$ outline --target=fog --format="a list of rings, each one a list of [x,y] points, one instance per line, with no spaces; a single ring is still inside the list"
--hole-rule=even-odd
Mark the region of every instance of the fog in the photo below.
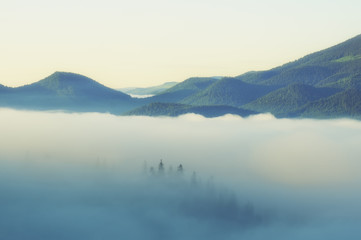
[[[90,113],[82,114],[55,112],[37,112],[0,109],[0,239],[252,239],[360,239],[361,210],[360,204],[361,166],[361,122],[349,119],[327,120],[303,120],[275,119],[272,115],[266,114],[243,118],[231,115],[210,119],[191,114],[176,118],[122,117],[106,114]],[[184,171],[177,171],[181,163]],[[164,165],[160,167],[160,158]]]

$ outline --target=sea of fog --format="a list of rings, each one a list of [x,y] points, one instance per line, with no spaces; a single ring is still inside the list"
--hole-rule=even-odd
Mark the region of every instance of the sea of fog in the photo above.
[[[89,113],[35,112],[0,109],[0,239],[88,239],[115,239],[225,239],[293,239],[361,239],[361,173],[361,122],[347,119],[329,120],[300,120],[276,119],[271,115],[260,115],[243,118],[231,115],[210,119],[191,114],[175,118],[121,117],[107,114]]]

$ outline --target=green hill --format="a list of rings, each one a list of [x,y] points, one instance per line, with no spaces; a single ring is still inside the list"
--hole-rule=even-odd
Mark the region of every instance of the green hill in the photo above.
[[[258,98],[270,92],[276,88],[274,87],[266,86],[251,84],[243,82],[238,79],[234,78],[224,78],[220,80],[215,82],[204,90],[192,95],[189,97],[181,101],[182,103],[194,105],[226,105],[238,107],[249,102]]]
[[[350,89],[354,88],[357,89],[361,89],[361,72],[356,72],[352,74],[344,73],[340,73],[325,79],[325,80],[319,82],[317,85],[318,86],[328,87],[342,89]]]
[[[320,99],[328,97],[334,94],[339,91],[337,89],[327,88],[316,88],[308,85],[302,84],[295,84],[279,89],[268,94],[258,99],[243,106],[244,108],[260,112],[270,112],[276,116],[283,117],[291,117],[291,113],[309,103]]]
[[[182,104],[172,103],[151,103],[151,104],[135,109],[124,114],[125,115],[153,116],[172,116],[172,117],[181,115],[189,113],[193,113],[205,116],[206,117],[215,117],[222,116],[226,114],[232,114],[242,116],[244,117],[252,114],[256,114],[256,112],[228,106],[194,106]]]
[[[56,72],[49,76],[44,79],[32,84],[17,88],[18,92],[28,93],[43,94],[52,95],[60,97],[86,97],[92,99],[101,98],[105,98],[130,99],[129,95],[123,93],[107,87],[87,77],[78,74],[62,72]]]
[[[249,83],[254,83],[266,85],[278,85],[285,86],[296,83],[305,84],[322,87],[330,86],[337,81],[337,88],[347,89],[348,87],[347,81],[341,79],[350,78],[361,73],[361,34],[351,39],[335,46],[306,56],[298,60],[270,70],[269,71],[253,72],[249,72],[239,76],[237,78]]]
[[[319,118],[327,118],[344,117],[361,118],[361,89],[349,89],[344,91],[343,91],[324,99],[319,100],[308,104],[301,109],[296,114],[302,117]]]
[[[225,78],[218,80],[211,78],[199,78],[189,79],[148,100],[151,102],[159,102],[178,103],[196,106],[212,105],[223,105],[239,107],[241,106],[251,110],[262,112],[270,112],[279,117],[295,117],[300,116],[300,109],[307,105],[330,97],[339,92],[349,89],[361,89],[361,34],[338,45],[329,48],[306,56],[298,60],[267,71],[249,72],[234,78]],[[331,101],[327,103],[327,108],[332,109],[332,102],[335,104],[335,108],[339,108],[336,101]],[[319,106],[310,111],[315,114]]]
[[[82,112],[87,111],[105,112],[120,113],[126,111],[143,104],[143,102],[139,102],[127,95],[123,93],[104,86],[93,80],[84,76],[78,74],[61,72],[56,72],[48,77],[35,83],[17,88],[13,88],[5,93],[1,94],[0,101],[0,106],[7,107],[11,107],[24,109],[47,110],[60,110],[78,111]]]
[[[179,102],[186,98],[203,90],[218,80],[217,78],[209,77],[193,77],[195,78],[190,78],[172,87],[149,99],[150,102],[163,102],[174,103]]]

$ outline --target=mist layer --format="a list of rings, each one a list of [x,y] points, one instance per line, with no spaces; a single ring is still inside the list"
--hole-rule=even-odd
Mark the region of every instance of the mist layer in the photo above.
[[[361,182],[358,172],[360,160],[361,123],[349,119],[331,120],[279,120],[270,115],[260,115],[244,119],[234,116],[206,119],[196,115],[187,115],[176,118],[120,117],[106,114],[70,114],[58,112],[31,112],[2,109],[0,113],[1,124],[0,153],[0,238],[5,239],[221,239],[327,239],[359,239],[361,232],[358,228],[361,222],[361,211],[358,206],[361,198],[358,188]],[[177,171],[182,163],[182,171]]]

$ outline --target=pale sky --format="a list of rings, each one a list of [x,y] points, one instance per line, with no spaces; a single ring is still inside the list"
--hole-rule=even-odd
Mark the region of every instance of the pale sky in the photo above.
[[[7,86],[18,86],[35,82],[57,71],[75,72],[89,77],[107,86],[115,88],[135,86],[151,86],[170,81],[182,81],[191,76],[235,76],[251,70],[266,70],[297,59],[315,51],[321,50],[361,34],[361,0],[184,0],[63,0],[59,1],[45,0],[0,0],[0,83]]]

